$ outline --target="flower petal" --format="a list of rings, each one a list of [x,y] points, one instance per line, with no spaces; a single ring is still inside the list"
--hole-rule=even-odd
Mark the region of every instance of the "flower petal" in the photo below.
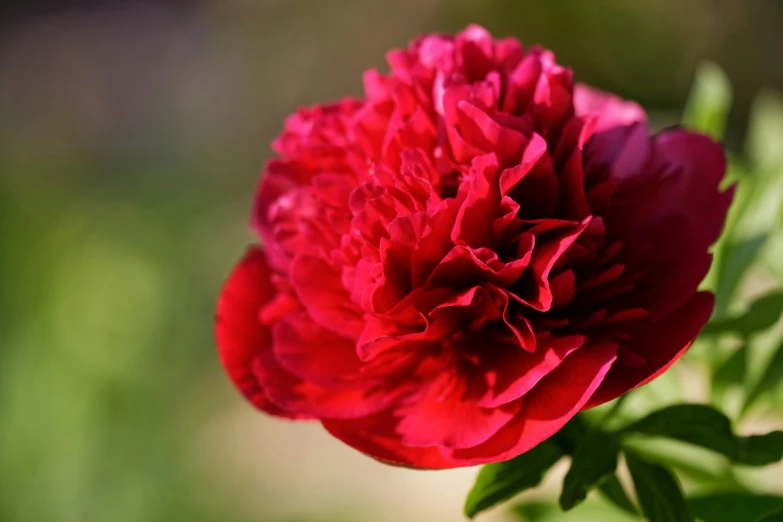
[[[323,259],[313,256],[299,256],[293,262],[291,268],[291,279],[301,303],[308,311],[311,317],[323,327],[354,339],[358,338],[363,328],[363,322],[359,311],[354,308],[348,293],[343,286],[340,278]]]
[[[404,445],[394,431],[396,424],[396,419],[387,412],[382,412],[378,414],[357,419],[339,420],[328,419],[322,421],[324,428],[333,436],[357,450],[375,459],[388,464],[418,469],[444,469],[456,467],[460,464],[447,457],[438,447],[409,447]]]
[[[661,321],[655,322],[651,321],[634,333],[626,344],[631,354],[640,354],[647,359],[639,364],[638,356],[627,363],[621,359],[606,376],[602,384],[585,407],[590,408],[609,401],[627,392],[652,380],[665,371],[685,353],[712,313],[714,298],[709,292],[699,292],[690,299],[680,308]]]
[[[623,241],[622,257],[628,274],[649,272],[623,300],[625,308],[646,308],[650,313],[652,319],[664,317],[684,304],[695,292],[709,269],[711,258],[708,248],[717,238],[722,228],[732,197],[732,189],[721,193],[718,188],[726,169],[725,159],[720,145],[706,136],[678,129],[664,132],[653,139],[646,165],[636,171],[636,175],[618,179],[615,196],[616,202],[604,216],[608,236]],[[589,161],[601,161],[591,156]]]
[[[271,335],[269,329],[261,323],[259,315],[262,307],[274,298],[276,292],[270,280],[269,270],[262,249],[253,246],[233,270],[222,291],[218,302],[215,330],[219,355],[225,369],[234,384],[250,402],[260,409],[274,415],[289,417],[300,417],[301,415],[287,413],[276,406],[270,403],[253,371],[253,367],[262,353],[271,351]]]
[[[590,114],[597,115],[596,132],[603,131],[615,127],[646,121],[646,115],[643,109],[636,102],[624,100],[612,94],[601,91],[577,82],[574,87],[574,109],[577,117]]]
[[[567,356],[582,346],[586,339],[579,335],[564,337],[556,337],[539,342],[535,352],[529,353],[516,346],[494,346],[480,356],[478,372],[491,374],[492,385],[484,396],[477,401],[479,405],[488,408],[498,407],[522,397],[536,386],[539,382],[563,363]]]
[[[419,447],[438,446],[453,448],[468,448],[482,443],[493,435],[515,416],[520,407],[520,403],[510,403],[499,407],[487,408],[478,405],[474,398],[469,397],[469,391],[463,376],[444,372],[433,382],[428,385],[424,393],[416,396],[410,404],[397,408],[395,414],[401,416],[396,430],[400,435],[405,446]]]
[[[376,389],[358,384],[353,388],[336,390],[326,388],[311,381],[302,380],[285,370],[270,349],[254,362],[253,371],[265,394],[269,401],[284,411],[295,415],[320,418],[355,418],[374,413],[385,408],[394,401],[397,395],[384,389]],[[398,393],[402,390],[394,390]]]
[[[288,315],[274,326],[274,352],[278,361],[283,368],[300,378],[330,389],[339,389],[357,385],[349,381],[351,376],[356,376],[360,370],[360,362],[356,354],[355,342],[340,336],[322,327],[311,319],[306,312],[302,311]]]
[[[522,408],[515,418],[484,443],[472,448],[452,450],[450,456],[464,466],[507,460],[527,451],[556,433],[585,405],[601,383],[617,357],[617,346],[612,343],[591,343],[576,351],[564,360],[562,364],[544,378],[527,394],[519,400],[522,404]]]

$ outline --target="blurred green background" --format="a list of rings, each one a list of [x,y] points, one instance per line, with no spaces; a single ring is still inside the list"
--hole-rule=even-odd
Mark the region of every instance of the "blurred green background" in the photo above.
[[[783,4],[776,1],[724,0],[533,0],[246,0],[71,2],[39,1],[3,3],[0,18],[0,522],[135,522],[456,521],[476,470],[419,473],[382,466],[339,445],[317,427],[269,420],[255,413],[232,389],[217,362],[212,335],[213,306],[223,278],[252,238],[245,225],[258,174],[284,116],[299,106],[360,92],[362,70],[383,64],[384,52],[425,31],[454,31],[476,21],[500,36],[510,35],[554,49],[561,63],[573,66],[578,79],[635,99],[648,108],[657,127],[678,122],[698,63],[709,58],[723,67],[735,87],[726,143],[740,154],[751,106],[760,88],[782,88]],[[577,520],[610,520],[586,507]],[[484,520],[515,520],[513,513],[500,510]]]

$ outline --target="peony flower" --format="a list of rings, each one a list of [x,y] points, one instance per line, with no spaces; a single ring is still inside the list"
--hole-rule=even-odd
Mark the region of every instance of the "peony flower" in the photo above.
[[[609,401],[658,376],[683,354],[712,313],[713,296],[696,290],[711,264],[708,248],[720,233],[732,195],[718,189],[726,167],[721,147],[708,137],[675,128],[651,137],[640,106],[574,83],[571,71],[557,64],[551,52],[537,48],[526,50],[514,39],[495,40],[481,27],[472,26],[454,37],[431,34],[387,55],[391,73],[366,72],[363,97],[300,110],[287,120],[259,186],[251,220],[263,246],[252,246],[228,280],[218,303],[216,332],[221,360],[237,388],[259,409],[276,416],[320,421],[333,436],[379,461],[418,468],[450,468],[504,460],[523,453],[557,432],[577,412]]]

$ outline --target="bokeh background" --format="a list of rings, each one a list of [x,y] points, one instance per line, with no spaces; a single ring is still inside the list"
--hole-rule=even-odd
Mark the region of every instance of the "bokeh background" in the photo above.
[[[498,35],[511,35],[555,49],[560,62],[573,67],[577,78],[643,103],[657,126],[678,123],[697,64],[708,58],[723,67],[734,85],[734,99],[725,143],[740,155],[752,103],[762,87],[772,93],[783,87],[783,4],[774,0],[529,0],[151,0],[105,1],[25,0],[0,5],[0,522],[314,522],[457,521],[477,469],[417,473],[384,466],[341,446],[318,427],[268,419],[255,413],[231,388],[216,359],[212,331],[213,307],[222,279],[251,240],[246,221],[259,171],[285,115],[298,106],[360,93],[363,69],[383,66],[384,52],[425,31],[453,31],[477,21]],[[604,515],[590,515],[590,504],[568,520],[611,520]],[[484,520],[517,521],[508,511],[498,510]],[[782,470],[767,475],[774,491]]]

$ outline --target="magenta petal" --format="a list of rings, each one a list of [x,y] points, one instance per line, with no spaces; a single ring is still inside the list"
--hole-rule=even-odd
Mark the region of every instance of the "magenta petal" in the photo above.
[[[599,117],[595,127],[597,132],[620,126],[646,121],[646,115],[644,111],[637,103],[624,100],[614,95],[594,89],[584,84],[577,83],[574,87],[574,107],[576,116],[595,114]]]

